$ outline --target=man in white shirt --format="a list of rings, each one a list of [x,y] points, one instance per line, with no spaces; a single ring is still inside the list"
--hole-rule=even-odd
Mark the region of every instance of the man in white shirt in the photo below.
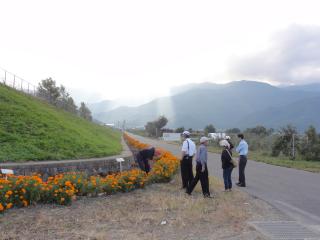
[[[187,189],[191,183],[194,177],[193,174],[192,160],[194,155],[196,154],[196,146],[192,140],[190,138],[190,133],[187,131],[183,131],[183,135],[185,139],[182,146],[182,159],[180,163],[181,169],[182,184],[182,188],[186,188]]]

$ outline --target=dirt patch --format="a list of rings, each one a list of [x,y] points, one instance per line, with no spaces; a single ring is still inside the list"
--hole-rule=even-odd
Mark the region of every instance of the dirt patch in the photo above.
[[[210,179],[211,189],[216,198],[211,199],[203,199],[199,184],[191,196],[186,195],[180,188],[181,185],[179,175],[170,183],[164,184],[154,184],[143,189],[128,193],[92,198],[83,197],[71,205],[66,207],[51,205],[41,205],[20,209],[13,209],[0,216],[0,239],[134,239],[239,239],[264,239],[264,237],[248,224],[248,221],[273,219],[280,219],[284,217],[263,201],[253,198],[242,192],[237,190],[225,193],[221,183],[212,178]]]

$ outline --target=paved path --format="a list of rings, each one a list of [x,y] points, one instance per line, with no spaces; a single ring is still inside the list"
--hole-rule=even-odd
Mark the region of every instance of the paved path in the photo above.
[[[311,226],[311,225],[320,230],[320,174],[287,168],[275,166],[249,160],[247,164],[246,172],[247,188],[240,188],[243,190],[254,196],[263,199],[284,212],[288,215],[304,224]],[[209,153],[208,158],[208,166],[209,174],[212,175],[217,176],[222,180],[222,174],[220,156],[219,154]],[[139,140],[157,147],[161,147],[167,149],[179,157],[181,154],[179,146],[161,141],[135,136]],[[238,175],[238,168],[234,170],[233,175],[234,183]]]

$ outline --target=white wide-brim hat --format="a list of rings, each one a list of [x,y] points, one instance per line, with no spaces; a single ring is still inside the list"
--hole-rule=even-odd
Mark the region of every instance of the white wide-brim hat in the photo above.
[[[227,140],[221,140],[219,143],[220,146],[226,147],[230,148],[230,145]]]
[[[209,140],[207,137],[201,137],[200,139],[200,143],[203,143]]]
[[[190,134],[190,132],[188,131],[184,131],[182,134],[186,136],[189,136]]]

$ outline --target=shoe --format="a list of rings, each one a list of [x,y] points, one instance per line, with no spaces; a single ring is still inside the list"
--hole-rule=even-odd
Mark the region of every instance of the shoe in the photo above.
[[[237,184],[239,183],[235,184],[240,187],[246,187],[246,185],[244,184]]]
[[[239,182],[235,184],[238,186],[241,186],[243,184]]]
[[[207,194],[203,196],[205,197],[203,198],[213,198],[215,197],[208,194]]]

